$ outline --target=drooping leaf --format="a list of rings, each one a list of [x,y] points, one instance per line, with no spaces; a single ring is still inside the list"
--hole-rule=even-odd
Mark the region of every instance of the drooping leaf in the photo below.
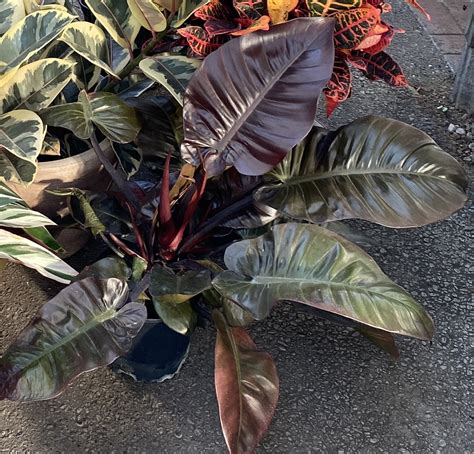
[[[363,219],[390,227],[400,228],[417,227],[441,220],[461,208],[465,204],[467,180],[463,170],[456,160],[446,153],[425,133],[399,121],[370,116],[357,120],[342,128],[329,140],[321,140],[320,132],[316,129],[298,146],[272,174],[280,182],[263,187],[256,193],[256,199],[277,209],[287,216],[318,223],[353,218]]]
[[[179,28],[189,17],[193,15],[195,11],[199,9],[203,6],[207,4],[210,0],[182,0],[175,18],[170,25],[174,28]]]
[[[187,271],[182,274],[176,274],[171,270],[155,264],[151,274],[150,285],[150,293],[154,300],[166,303],[183,303],[211,287],[211,280],[209,271]]]
[[[320,17],[331,16],[341,11],[360,8],[362,6],[363,0],[306,0],[307,5],[310,11],[311,16]]]
[[[361,326],[355,329],[364,336],[377,346],[385,351],[392,356],[395,360],[399,359],[400,355],[398,348],[396,344],[394,336],[391,333],[366,326]]]
[[[82,139],[88,139],[92,135],[94,124],[107,137],[114,142],[123,143],[133,142],[137,135],[140,127],[133,108],[129,107],[115,94],[106,92],[88,93],[81,91],[78,102],[71,103],[49,107],[41,112],[41,115],[46,124],[57,127],[62,127],[70,130],[78,137]]]
[[[259,351],[247,332],[244,328],[228,326],[223,316],[215,310],[214,317],[217,329],[217,335],[215,353],[215,384],[221,423],[226,443],[231,454],[251,454],[268,429],[277,404],[279,392],[279,381],[275,364],[271,356],[267,353]]]
[[[25,17],[25,13],[24,6],[22,1],[14,0],[0,0],[0,36],[7,32],[11,28],[22,19]]]
[[[25,17],[6,32],[0,39],[0,76],[15,70],[32,56],[48,44],[59,35],[65,26],[71,22],[75,18],[68,13],[56,10],[48,10],[32,13]]]
[[[361,71],[371,80],[382,80],[392,86],[401,87],[408,86],[408,82],[400,66],[389,55],[384,52],[380,52],[374,55],[368,53],[363,51],[358,50],[356,51],[351,51],[349,58],[351,64]]]
[[[80,21],[82,22],[74,22],[65,28],[59,39],[69,45],[73,50],[93,64],[103,69],[114,77],[118,77],[110,66],[106,62],[110,60],[106,36],[100,27],[91,23]]]
[[[47,58],[26,65],[17,70],[14,77],[10,79],[4,84],[0,86],[0,113],[8,112],[14,109],[25,109],[33,111],[38,111],[49,106],[71,79],[72,77],[72,63],[66,60],[51,58]]]
[[[118,1],[114,0],[84,0],[86,4],[93,13],[98,21],[118,44],[124,48],[132,49],[135,40],[140,28],[138,21],[132,15],[132,13],[125,0]]]
[[[220,35],[210,36],[205,29],[199,26],[189,25],[191,26],[184,27],[177,30],[178,34],[186,38],[188,44],[195,56],[206,57],[223,45],[223,44],[228,38]]]
[[[290,223],[273,226],[271,231],[257,238],[235,243],[226,249],[224,260],[228,269],[213,279],[213,285],[223,296],[234,301],[251,312],[257,320],[268,315],[272,307],[278,302],[289,301],[305,304],[330,313],[335,314],[378,329],[422,339],[430,339],[434,329],[432,320],[425,310],[404,290],[392,282],[363,250],[334,233],[315,225]]]
[[[336,55],[333,71],[331,78],[324,90],[324,94],[326,99],[326,108],[327,116],[330,117],[334,111],[339,105],[350,97],[352,86],[352,74],[346,60]]]
[[[268,0],[267,3],[268,13],[271,19],[272,24],[274,25],[288,21],[288,16],[291,11],[298,5],[298,0]]]
[[[335,47],[339,49],[352,49],[358,46],[363,40],[380,21],[380,10],[369,5],[365,6],[354,10],[341,11],[334,16],[336,23],[334,35]]]
[[[126,303],[128,296],[128,288],[125,282],[118,279],[99,280],[92,278],[86,278],[67,287],[42,307],[31,323],[10,346],[0,360],[0,399],[27,401],[48,399],[59,395],[75,377],[83,373],[109,364],[119,356],[127,352],[146,319],[146,307],[139,303]]]
[[[132,13],[132,16],[138,21],[140,25],[148,30],[156,32],[160,32],[166,29],[167,23],[166,17],[164,15],[157,2],[153,0],[127,0],[128,5]]]
[[[34,239],[35,241],[51,250],[56,253],[60,253],[64,252],[63,246],[61,246],[47,229],[46,227],[42,226],[34,227],[23,228],[24,231],[29,237]]]
[[[139,66],[146,76],[165,87],[172,96],[182,105],[184,93],[187,86],[196,69],[200,67],[201,61],[194,58],[190,58],[183,56],[176,55],[172,56],[159,56],[152,58],[147,58],[141,61]]]
[[[2,229],[0,229],[0,258],[20,263],[25,266],[34,269],[44,276],[62,283],[69,283],[72,278],[78,273],[75,270],[47,249],[40,245],[30,240]]]
[[[239,172],[248,175],[259,175],[265,173],[281,161],[289,150],[307,134],[314,120],[319,92],[323,89],[331,75],[334,57],[333,42],[333,21],[329,19],[300,18],[275,26],[268,33],[258,32],[232,40],[210,55],[196,72],[186,90],[184,110],[185,139],[182,145],[182,156],[187,161],[198,165],[203,157],[210,176],[221,173],[227,165],[234,165]],[[271,57],[271,69],[267,64]]]
[[[21,109],[0,115],[0,175],[7,181],[12,180],[19,182],[23,182],[27,184],[33,181],[37,167],[36,160],[41,150],[43,139],[45,135],[45,129],[41,118],[33,112]]]

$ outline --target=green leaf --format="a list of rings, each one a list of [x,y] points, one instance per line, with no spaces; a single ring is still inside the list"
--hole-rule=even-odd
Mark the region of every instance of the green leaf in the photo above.
[[[142,156],[141,151],[137,148],[133,142],[125,144],[120,144],[112,142],[111,141],[111,145],[120,165],[120,166],[128,177],[132,176],[139,170],[142,160]]]
[[[46,227],[41,226],[37,227],[31,227],[23,229],[26,234],[31,238],[32,238],[49,249],[56,253],[63,252],[64,250],[60,244],[56,240],[47,229]]]
[[[187,334],[192,330],[196,323],[197,317],[189,301],[181,303],[169,302],[164,302],[153,298],[153,305],[160,318],[170,329],[183,335]]]
[[[41,150],[43,139],[45,135],[45,129],[41,118],[33,112],[26,110],[16,110],[11,112],[0,115],[0,176],[8,181],[12,180],[20,182],[29,183],[33,181],[37,167],[36,160]]]
[[[196,10],[209,3],[211,0],[183,0],[180,5],[175,19],[173,20],[171,24],[173,28],[179,28],[189,17],[193,15]]]
[[[113,40],[109,38],[108,42],[110,58],[109,61],[110,66],[115,73],[119,74],[125,67],[130,61],[130,54],[127,49],[124,49]]]
[[[62,11],[56,10],[46,10],[32,13],[25,17],[0,38],[0,72],[0,76],[10,71],[15,70],[21,65],[27,62],[27,60],[59,35],[66,25],[73,21],[74,16]]]
[[[103,69],[114,77],[118,78],[118,76],[106,62],[110,60],[107,40],[105,34],[100,27],[94,24],[86,22],[74,22],[65,28],[59,39],[69,45],[73,50],[93,64]]]
[[[151,58],[146,58],[140,62],[139,67],[147,77],[160,84],[165,87],[168,91],[182,107],[184,93],[189,82],[196,69],[200,67],[201,61],[197,59],[178,55],[173,56],[159,56]]]
[[[42,307],[31,323],[10,346],[0,360],[0,399],[28,401],[49,399],[60,394],[74,378],[83,373],[108,364],[128,351],[132,344],[132,340],[136,336],[146,320],[146,307],[139,303],[126,303],[128,296],[128,288],[126,283],[117,279],[100,280],[89,278],[70,285]]]
[[[5,33],[19,21],[25,17],[25,12],[23,2],[18,0],[0,0],[0,36]]]
[[[131,275],[131,271],[124,259],[114,256],[104,258],[92,264],[85,267],[74,280],[79,281],[88,277],[93,277],[99,279],[117,278],[127,282]]]
[[[0,229],[0,258],[18,262],[30,268],[34,269],[44,276],[62,283],[69,283],[72,278],[78,273],[75,270],[44,247],[30,240],[4,230]]]
[[[172,270],[163,267],[159,265],[155,265],[152,270],[149,290],[154,300],[165,303],[183,303],[211,287],[211,275],[207,270],[201,271],[187,271],[181,274],[174,274]]]
[[[74,63],[72,79],[79,89],[89,91],[99,81],[101,73],[101,68],[93,64],[87,60],[77,53],[73,52],[70,56],[67,57],[67,60]]]
[[[371,116],[359,119],[330,135],[315,128],[305,140],[293,150],[271,174],[276,181],[256,191],[256,199],[278,210],[285,215],[293,218],[306,220],[316,223],[353,218],[363,219],[390,227],[415,227],[438,221],[452,214],[463,206],[467,198],[466,194],[467,180],[463,170],[456,160],[446,153],[425,133],[404,123],[379,117]]]
[[[0,114],[15,109],[25,109],[34,111],[38,111],[49,106],[71,79],[73,74],[72,63],[68,61],[54,58],[46,58],[26,65],[17,70],[14,77],[10,79],[0,87]]]
[[[267,353],[259,351],[247,332],[244,328],[238,327],[232,328],[228,326],[223,316],[217,310],[213,314],[217,330],[217,335],[215,351],[215,385],[221,423],[222,428],[228,449],[231,454],[249,454],[253,452],[270,425],[278,401],[279,389],[279,380],[275,364],[271,356]]]
[[[86,4],[93,13],[99,22],[119,45],[124,48],[132,49],[136,37],[140,29],[140,25],[133,16],[125,0],[118,1],[116,0],[85,0]]]
[[[153,0],[127,0],[128,5],[132,13],[132,16],[138,21],[140,25],[148,30],[156,32],[160,32],[165,30],[167,26],[167,20],[157,3]]]
[[[89,139],[92,133],[94,124],[107,137],[114,142],[123,143],[132,142],[136,137],[140,128],[134,109],[128,106],[115,94],[106,92],[88,93],[82,91],[79,95],[79,101],[72,103],[50,107],[42,111],[41,115],[47,125],[66,128],[70,130],[78,137],[82,139]]]
[[[222,273],[213,280],[214,287],[225,297],[234,301],[251,312],[257,320],[264,318],[275,304],[286,300],[304,304],[386,331],[422,339],[431,339],[434,328],[432,320],[425,310],[404,290],[392,282],[364,251],[333,232],[314,225],[289,223],[274,226],[271,231],[257,238],[234,243],[225,252],[225,264],[229,270]]]

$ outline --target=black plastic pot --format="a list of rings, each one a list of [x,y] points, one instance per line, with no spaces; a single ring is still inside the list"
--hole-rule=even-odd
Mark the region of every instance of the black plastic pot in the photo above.
[[[170,329],[160,320],[150,320],[146,321],[142,329],[135,339],[132,347],[126,356],[120,357],[111,365],[112,370],[120,374],[124,374],[131,377],[136,381],[155,382],[160,382],[173,377],[178,373],[188,354],[189,350],[190,338],[180,334]]]

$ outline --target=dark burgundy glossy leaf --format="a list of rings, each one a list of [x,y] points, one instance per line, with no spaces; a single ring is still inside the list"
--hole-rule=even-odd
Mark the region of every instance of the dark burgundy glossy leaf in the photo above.
[[[206,31],[210,37],[217,35],[221,35],[226,34],[238,32],[242,28],[239,24],[228,20],[214,19],[208,19],[204,25]]]
[[[126,283],[118,279],[99,280],[92,278],[86,278],[67,287],[42,307],[31,323],[10,346],[0,360],[0,399],[7,399],[25,401],[49,399],[60,394],[73,379],[84,372],[109,364],[119,356],[128,351],[132,344],[132,340],[143,326],[147,315],[145,305],[138,303],[125,304],[128,298],[128,288]]]
[[[217,336],[215,354],[215,383],[222,428],[230,454],[243,454],[252,453],[263,436],[268,429],[276,407],[279,391],[279,381],[275,365],[271,356],[267,353],[259,351],[245,329],[238,327],[232,328],[228,326],[223,315],[215,310],[214,317],[217,328]]]
[[[209,56],[195,73],[186,90],[183,116],[185,135],[181,150],[184,159],[198,165],[203,157],[209,176],[220,174],[227,165],[234,165],[239,172],[248,175],[262,175],[279,163],[290,149],[308,133],[314,121],[318,97],[331,75],[334,60],[333,37],[334,20],[326,18],[299,18],[273,27],[267,32],[256,32],[230,41]]]
[[[400,355],[398,348],[396,344],[394,335],[388,332],[370,327],[361,325],[356,330],[373,343],[380,348],[386,352],[395,359],[399,359]]]

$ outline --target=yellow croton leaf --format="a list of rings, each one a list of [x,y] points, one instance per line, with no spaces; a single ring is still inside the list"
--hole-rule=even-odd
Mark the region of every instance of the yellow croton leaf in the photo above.
[[[268,0],[267,4],[268,10],[269,15],[271,19],[271,23],[274,25],[288,21],[288,16],[291,11],[297,6],[299,0]]]

